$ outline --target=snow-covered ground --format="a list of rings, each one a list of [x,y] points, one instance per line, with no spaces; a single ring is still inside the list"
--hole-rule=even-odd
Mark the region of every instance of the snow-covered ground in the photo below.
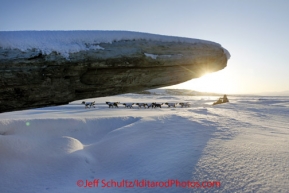
[[[85,109],[79,100],[67,105],[6,113],[0,114],[0,192],[6,193],[13,192],[115,192],[289,192],[289,97],[229,97],[230,103],[214,106],[210,106],[218,97],[205,97],[127,94],[112,97],[89,99],[85,101],[96,101],[95,108]],[[118,102],[161,102],[189,102],[193,105],[188,108],[167,108],[165,104],[161,109],[126,109],[122,104],[117,108],[108,108],[105,101]],[[177,187],[177,182],[188,182],[193,184],[212,181],[221,183],[221,187],[205,188],[187,188]],[[112,185],[112,180],[118,182],[119,186],[127,185],[129,187],[118,187],[110,188],[101,186]],[[154,182],[168,187],[147,187]],[[122,180],[126,180],[127,184],[121,184]]]

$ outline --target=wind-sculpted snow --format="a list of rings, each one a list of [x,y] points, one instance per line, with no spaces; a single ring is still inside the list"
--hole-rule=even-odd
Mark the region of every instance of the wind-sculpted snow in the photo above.
[[[157,95],[142,95],[129,94],[119,96],[89,99],[85,101],[96,101],[96,108],[85,109],[80,101],[75,101],[68,105],[7,113],[0,114],[0,192],[173,192],[286,192],[289,188],[288,182],[289,176],[289,123],[288,119],[289,109],[286,105],[289,101],[288,97],[263,98],[249,97],[229,97],[230,102],[215,106],[211,105],[218,97],[167,96],[163,98]],[[221,183],[221,187],[194,189],[172,187],[166,188],[124,188],[78,187],[77,180],[84,180],[93,181],[94,179],[119,181],[124,180],[139,180],[164,181],[171,179],[182,181],[217,181]],[[160,109],[128,109],[123,106],[116,108],[108,108],[104,101],[137,102],[150,102],[165,103],[186,101],[192,103],[190,107],[183,108],[179,107],[173,108],[164,107]]]
[[[75,191],[84,190],[76,186],[76,181],[80,179],[92,179],[96,178],[117,180],[128,179],[148,179],[158,181],[167,180],[168,176],[173,179],[186,180],[191,178],[191,173],[210,135],[203,136],[200,129],[205,129],[209,132],[213,131],[211,127],[204,126],[191,121],[186,118],[173,115],[161,115],[148,117],[115,117],[95,119],[47,119],[17,120],[8,122],[2,121],[1,125],[0,148],[1,157],[0,162],[1,181],[0,182],[1,192],[13,192],[18,190],[11,179],[17,180],[19,186],[27,186],[27,192],[34,190],[38,192],[51,191],[61,191],[66,192],[71,189]],[[178,189],[172,188],[168,191],[175,191]],[[46,177],[39,178],[40,173]],[[95,192],[93,188],[87,192]],[[21,170],[21,175],[16,171]]]

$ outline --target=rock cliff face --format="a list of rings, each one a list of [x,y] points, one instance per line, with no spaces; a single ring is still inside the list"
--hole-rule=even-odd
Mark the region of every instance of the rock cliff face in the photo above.
[[[34,49],[29,49],[24,51],[14,48],[5,48],[0,46],[0,112],[5,112],[40,107],[66,104],[72,101],[81,99],[114,95],[173,85],[195,78],[202,76],[205,72],[212,72],[220,70],[227,66],[228,55],[225,50],[220,45],[203,42],[194,43],[153,41],[140,39],[138,40],[123,40],[110,43],[100,43],[96,45],[101,49],[89,49],[71,53],[66,57],[56,52],[45,54],[40,50]]]

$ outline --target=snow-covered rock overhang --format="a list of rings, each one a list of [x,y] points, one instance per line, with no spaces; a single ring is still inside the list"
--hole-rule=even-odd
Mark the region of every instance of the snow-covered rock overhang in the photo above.
[[[226,67],[230,55],[228,51],[219,44],[209,41],[187,38],[157,35],[145,33],[122,31],[15,31],[11,32],[0,32],[0,112],[12,111],[31,108],[66,104],[72,101],[86,98],[107,96],[173,85],[201,76],[205,73],[217,71]]]

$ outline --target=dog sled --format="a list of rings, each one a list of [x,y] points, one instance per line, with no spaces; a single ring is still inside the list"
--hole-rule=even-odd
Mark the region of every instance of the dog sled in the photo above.
[[[228,97],[227,99],[227,95],[223,95],[225,96],[221,97],[215,102],[212,104],[215,105],[229,102]]]

